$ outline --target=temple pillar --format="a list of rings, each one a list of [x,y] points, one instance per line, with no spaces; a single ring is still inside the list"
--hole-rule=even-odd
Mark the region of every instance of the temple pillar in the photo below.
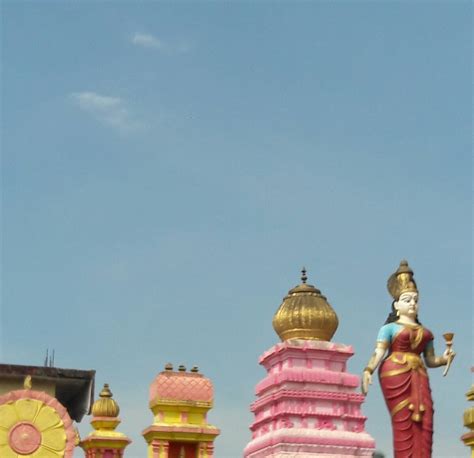
[[[206,446],[206,442],[200,442],[198,445],[198,458],[207,458]]]
[[[150,453],[149,454],[149,458],[167,458],[167,451],[165,454],[164,448],[162,442],[164,441],[157,439],[151,441],[149,448]]]
[[[207,455],[206,458],[212,458],[214,453],[214,447],[213,443],[208,443],[206,447],[206,451]]]
[[[161,443],[161,454],[160,458],[168,458],[169,454],[169,441],[165,440],[162,440]]]

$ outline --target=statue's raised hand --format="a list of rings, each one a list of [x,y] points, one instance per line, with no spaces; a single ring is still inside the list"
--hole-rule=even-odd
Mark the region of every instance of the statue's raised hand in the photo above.
[[[443,356],[443,361],[444,365],[446,365],[450,360],[452,361],[456,355],[456,353],[451,349],[453,348],[448,348],[444,351]]]

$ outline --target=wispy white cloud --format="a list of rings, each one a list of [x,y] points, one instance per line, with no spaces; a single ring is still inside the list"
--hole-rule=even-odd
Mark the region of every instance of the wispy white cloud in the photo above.
[[[132,36],[131,41],[135,45],[158,50],[169,53],[184,53],[188,52],[191,48],[189,44],[183,42],[174,44],[164,41],[156,37],[151,34],[145,33],[137,33]]]
[[[163,50],[165,48],[165,44],[162,41],[150,34],[135,33],[135,34],[132,38],[132,43],[141,46],[150,48],[161,49]]]
[[[134,131],[142,127],[143,124],[134,119],[127,108],[125,103],[121,98],[102,95],[95,92],[86,91],[69,94],[78,107],[91,115],[100,122],[122,132],[127,132]]]

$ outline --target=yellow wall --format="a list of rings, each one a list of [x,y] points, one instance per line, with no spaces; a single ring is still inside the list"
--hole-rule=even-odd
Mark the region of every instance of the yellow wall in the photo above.
[[[11,391],[23,389],[24,377],[13,377],[0,380],[0,396]],[[41,391],[45,392],[51,396],[55,397],[55,385],[53,381],[41,380],[35,380],[33,376],[32,384],[32,388],[37,391]]]

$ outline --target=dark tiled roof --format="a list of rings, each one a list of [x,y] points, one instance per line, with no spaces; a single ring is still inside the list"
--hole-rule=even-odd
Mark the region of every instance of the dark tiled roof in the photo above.
[[[51,381],[55,385],[56,397],[61,404],[67,409],[69,414],[73,420],[80,422],[85,414],[90,414],[94,396],[94,388],[95,370],[86,370],[68,369],[44,366],[33,366],[6,364],[0,364],[0,380],[9,378],[16,379],[22,379],[28,375],[32,376],[33,388],[35,380]]]

